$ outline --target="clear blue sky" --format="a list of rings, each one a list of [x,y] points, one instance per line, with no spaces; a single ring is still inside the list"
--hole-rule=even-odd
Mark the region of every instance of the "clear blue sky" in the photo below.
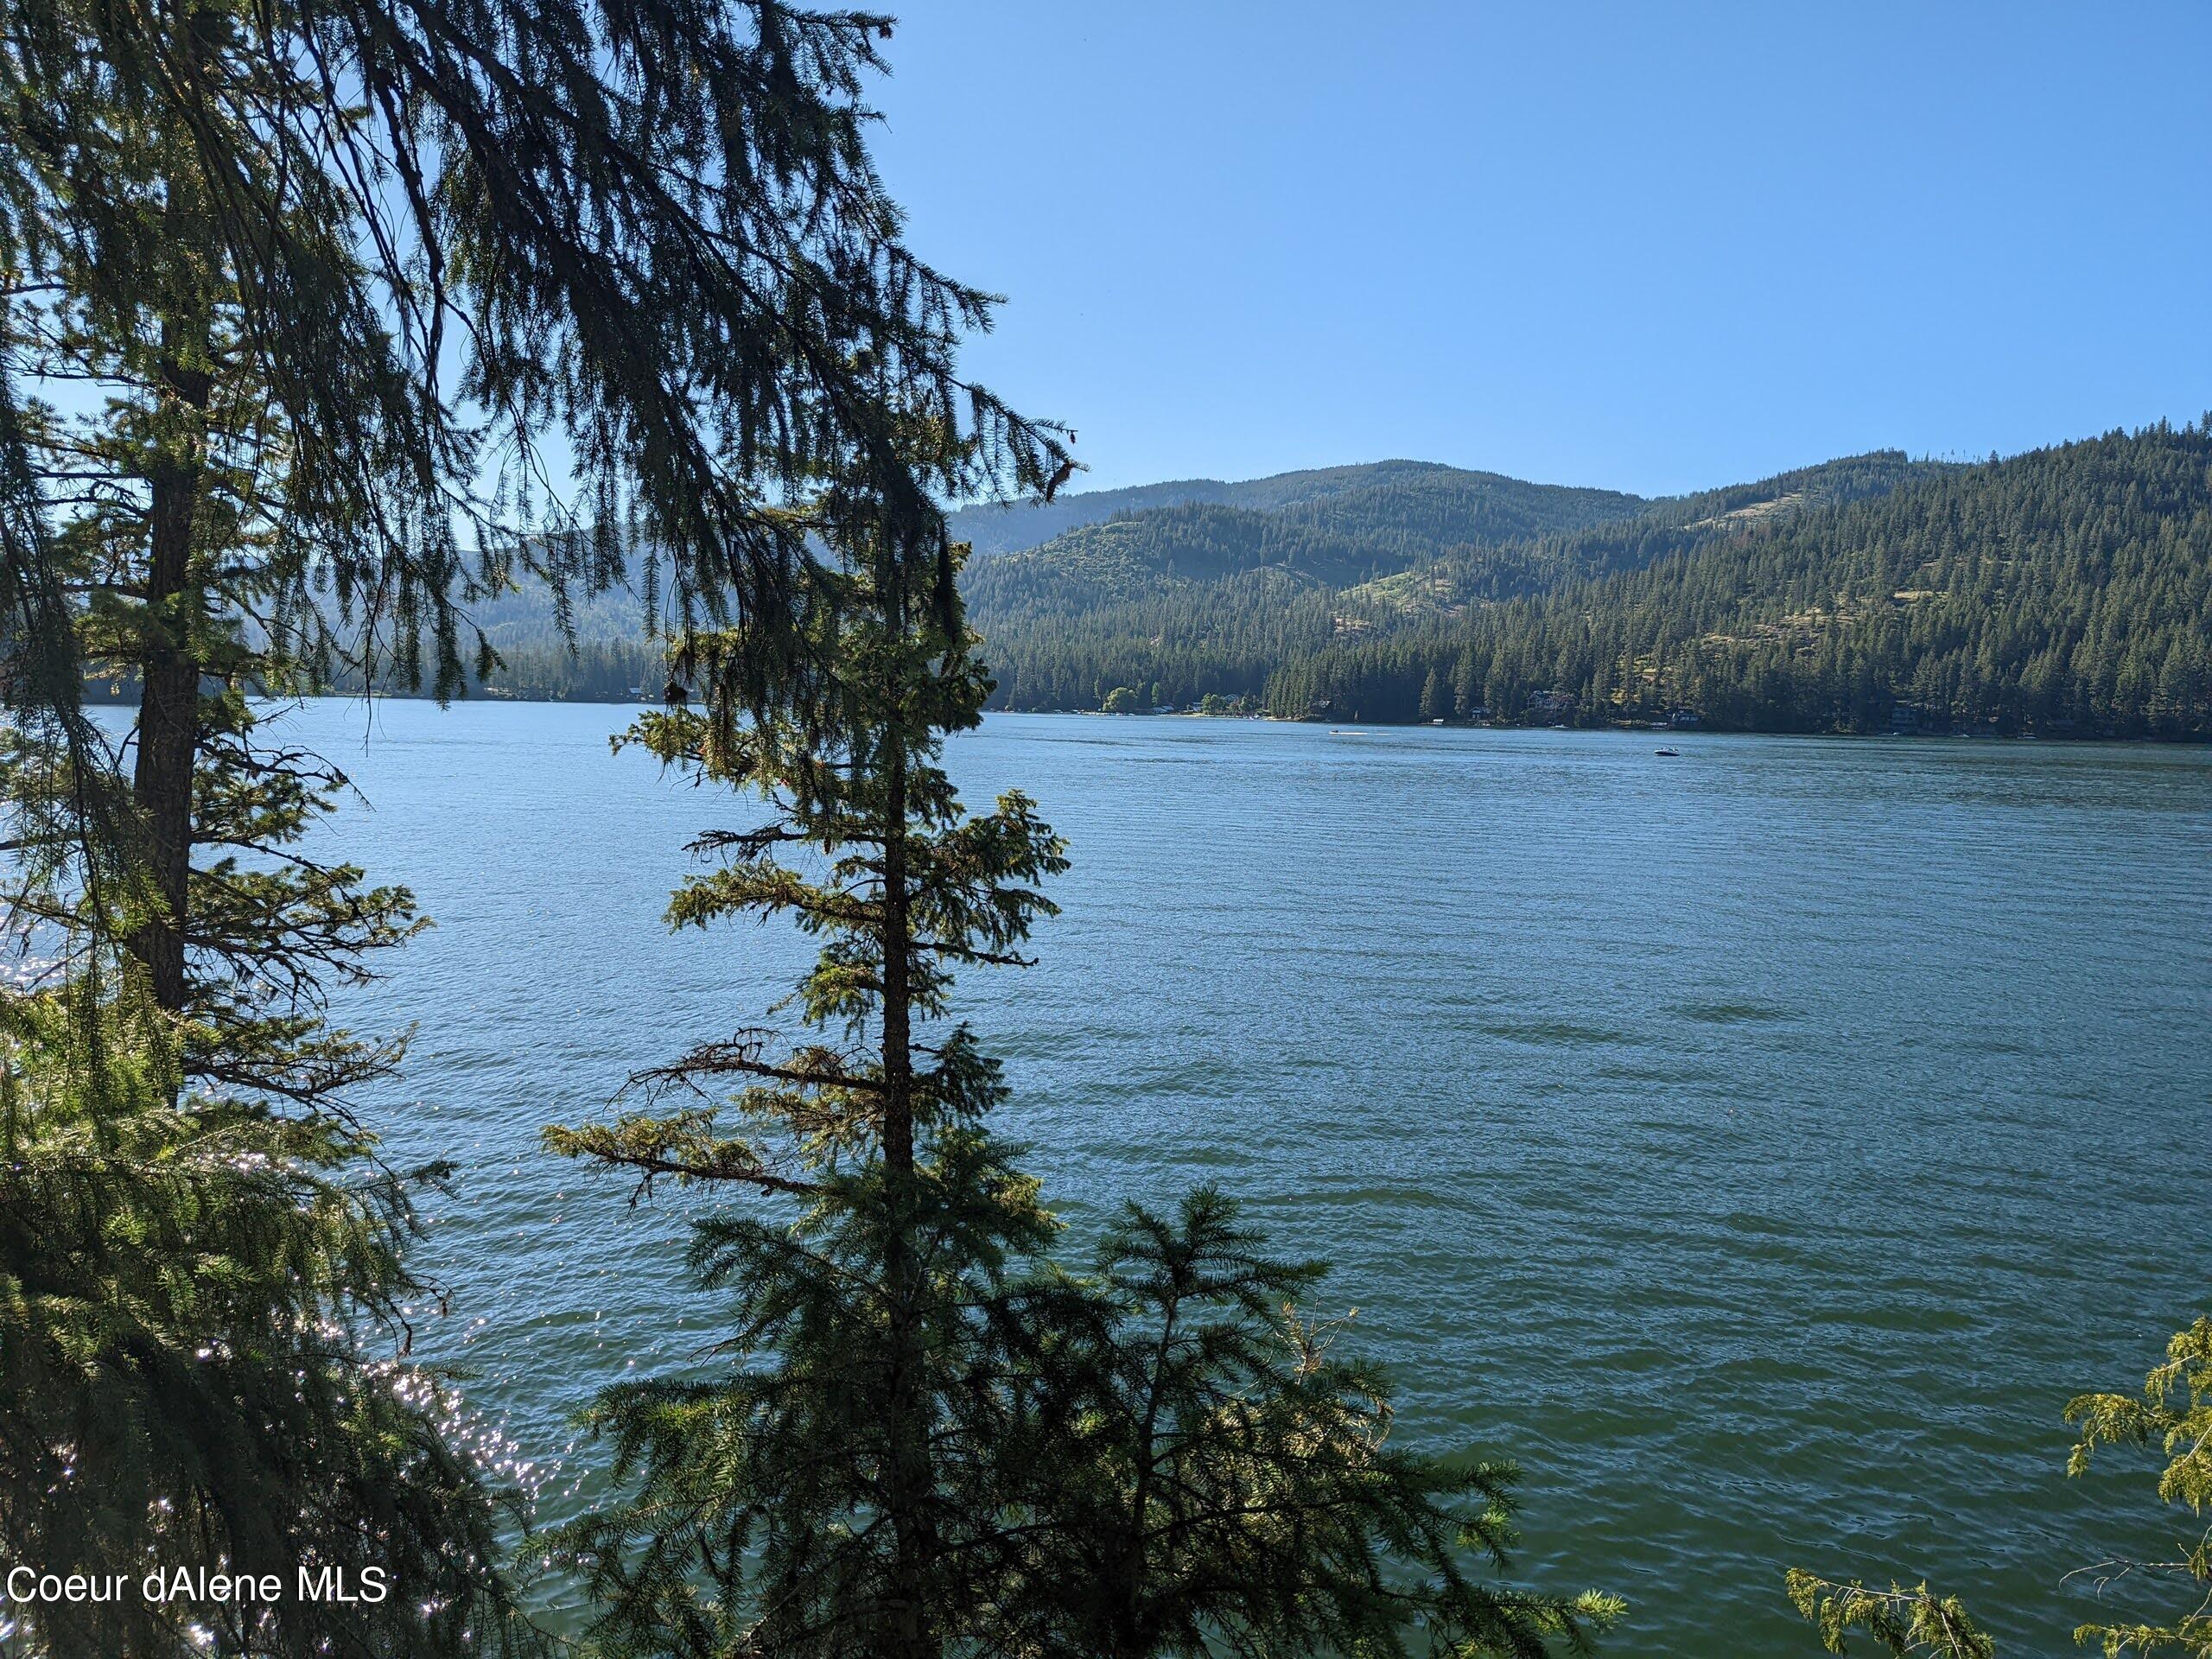
[[[1656,494],[1737,480],[1871,447],[1978,456],[2212,409],[2212,3],[1901,4],[1482,3],[909,0],[893,41],[879,158],[924,254],[1010,300],[969,366],[1027,410],[1073,423],[1089,487],[1405,456]]]

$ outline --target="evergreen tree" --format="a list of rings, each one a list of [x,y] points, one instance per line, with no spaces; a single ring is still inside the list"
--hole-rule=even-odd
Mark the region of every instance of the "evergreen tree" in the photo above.
[[[1043,1407],[1024,1416],[1038,1479],[1022,1511],[1027,1518],[1021,1651],[1116,1659],[1214,1655],[1542,1655],[1554,1637],[1580,1652],[1622,1610],[1617,1599],[1592,1593],[1570,1599],[1484,1583],[1472,1569],[1508,1567],[1518,1471],[1508,1463],[1444,1461],[1395,1443],[1389,1382],[1373,1367],[1338,1352],[1350,1319],[1308,1324],[1298,1310],[1327,1271],[1322,1264],[1272,1258],[1224,1194],[1205,1185],[1165,1217],[1131,1205],[1104,1241],[1090,1281],[1096,1305],[1081,1336],[1057,1337]]]
[[[74,1007],[93,982],[85,976],[0,1007],[0,1556],[39,1573],[123,1575],[124,1588],[97,1601],[13,1604],[10,1651],[67,1659],[236,1655],[510,1653],[537,1646],[500,1572],[508,1486],[488,1466],[499,1449],[468,1425],[445,1379],[405,1358],[408,1306],[431,1294],[404,1269],[402,1250],[413,1225],[406,1179],[374,1162],[370,1138],[333,1114],[279,1114],[232,1096],[180,1091],[159,1038],[127,1028],[143,1004]],[[276,1597],[147,1599],[142,1575],[181,1571],[276,1577]],[[99,1022],[106,1063],[89,1065],[82,1028]]]
[[[429,1294],[404,1267],[414,1180],[385,1169],[346,1106],[349,1092],[396,1066],[404,1041],[365,1039],[326,1025],[323,997],[417,926],[410,895],[304,855],[300,843],[346,784],[315,757],[263,741],[250,694],[299,677],[264,605],[284,538],[265,517],[267,436],[234,413],[254,401],[232,372],[208,373],[215,442],[190,427],[188,505],[166,505],[149,475],[185,470],[160,394],[112,402],[95,420],[41,430],[40,448],[77,452],[81,489],[51,541],[52,566],[89,597],[73,609],[78,661],[143,684],[181,662],[188,674],[181,870],[149,858],[154,880],[124,880],[82,860],[66,811],[34,810],[115,786],[121,766],[104,748],[46,742],[35,728],[10,734],[3,777],[19,822],[10,918],[37,966],[0,1006],[7,1188],[0,1255],[0,1549],[41,1569],[124,1572],[131,1588],[118,1602],[40,1608],[28,1618],[33,1653],[190,1652],[197,1620],[234,1653],[441,1652],[528,1644],[499,1567],[499,1478],[478,1455],[466,1415],[439,1376],[405,1363],[406,1305]],[[282,1595],[217,1609],[143,1599],[137,1579],[154,1568],[276,1576]],[[298,1578],[341,1569],[357,1593],[366,1569],[394,1574],[378,1602],[310,1598]],[[142,715],[137,783],[160,770]],[[153,810],[124,822],[135,851]]]
[[[1452,678],[1452,712],[1460,719],[1469,718],[1479,702],[1480,684],[1475,655],[1471,646],[1464,646],[1453,664]]]
[[[312,552],[292,566],[285,603],[294,617],[327,603],[359,677],[458,690],[465,669],[455,603],[497,588],[517,555],[564,587],[616,579],[626,533],[685,614],[774,613],[793,603],[798,543],[779,499],[821,475],[872,476],[880,493],[1048,486],[1066,470],[1058,441],[957,373],[957,339],[988,321],[989,300],[914,258],[868,157],[863,90],[887,22],[757,0],[607,7],[597,0],[446,0],[425,9],[367,0],[207,1],[130,11],[79,0],[35,0],[12,9],[0,51],[0,505],[9,560],[0,681],[10,707],[69,747],[76,776],[94,774],[71,675],[54,671],[74,631],[41,519],[52,505],[21,395],[88,328],[105,362],[62,370],[97,399],[118,377],[159,415],[143,437],[150,607],[176,603],[210,445],[242,441],[213,405],[219,372],[246,367],[252,421],[287,452],[279,518]],[[129,851],[166,906],[138,920],[158,995],[175,1004],[195,683],[188,639],[154,632],[142,693],[135,837],[91,798],[66,804],[107,859]],[[921,476],[899,451],[887,383],[967,434]],[[574,503],[548,499],[540,441],[558,430],[582,486]],[[803,696],[804,660],[763,661],[764,683]]]
[[[72,606],[73,656],[86,673],[138,691],[137,720],[126,752],[132,850],[148,880],[119,907],[83,904],[64,867],[66,842],[42,837],[22,901],[31,916],[65,932],[73,961],[95,962],[112,919],[142,991],[173,1024],[181,1084],[204,1078],[312,1104],[397,1058],[319,1033],[315,1011],[327,979],[359,977],[362,953],[397,941],[414,924],[405,893],[363,887],[360,871],[302,859],[296,843],[344,786],[344,777],[311,755],[261,741],[251,696],[312,689],[327,666],[334,637],[311,591],[333,569],[375,560],[377,535],[351,507],[324,496],[310,457],[283,424],[265,365],[249,349],[240,279],[204,257],[214,234],[205,203],[209,189],[171,136],[114,120],[105,133],[106,204],[116,235],[166,251],[145,289],[127,297],[105,290],[101,273],[69,257],[52,262],[54,288],[16,362],[41,384],[98,388],[100,402],[67,411],[41,401],[22,411],[17,431],[44,477],[49,563]],[[4,778],[14,809],[73,799],[124,767],[100,756],[16,739]]]
[[[1052,908],[1033,884],[1065,867],[1060,846],[1018,793],[969,818],[935,759],[941,734],[975,724],[988,682],[936,609],[914,604],[893,562],[879,558],[818,573],[837,602],[817,610],[810,645],[836,667],[837,700],[802,730],[770,715],[746,719],[727,702],[645,715],[629,734],[670,766],[761,797],[772,812],[766,824],[702,839],[726,864],[685,884],[669,911],[672,924],[701,926],[744,913],[787,914],[828,942],[795,1001],[819,1039],[778,1053],[766,1031],[744,1030],[642,1080],[657,1099],[680,1088],[698,1103],[549,1135],[554,1149],[656,1178],[753,1189],[780,1202],[782,1213],[717,1217],[696,1225],[690,1259],[703,1287],[731,1293],[733,1365],[703,1381],[652,1380],[608,1389],[587,1415],[639,1496],[579,1523],[564,1540],[602,1614],[594,1633],[609,1654],[938,1655],[993,1601],[1007,1337],[1014,1319],[1013,1274],[1049,1236],[1052,1222],[982,1120],[1003,1091],[997,1070],[963,1026],[928,1042],[920,1026],[944,1015],[954,965],[1013,962],[1032,918]],[[734,631],[689,642],[685,658],[723,685],[722,659],[754,644]],[[740,1079],[733,1125],[709,1090]],[[814,855],[812,874],[779,861],[784,848]]]
[[[496,588],[516,556],[564,587],[611,578],[626,531],[689,613],[773,618],[798,610],[798,531],[777,499],[824,471],[871,477],[887,493],[1049,483],[1064,467],[1058,442],[956,374],[954,345],[989,302],[912,257],[868,156],[861,92],[886,23],[753,0],[722,6],[188,4],[148,11],[33,0],[0,36],[0,685],[10,707],[10,850],[23,861],[16,916],[51,962],[40,989],[6,994],[18,1187],[0,1325],[13,1376],[76,1366],[79,1417],[122,1434],[109,1514],[86,1484],[35,1484],[79,1455],[48,1391],[6,1396],[9,1554],[106,1543],[245,1570],[276,1547],[343,1561],[384,1535],[367,1496],[423,1524],[386,1558],[416,1575],[431,1611],[286,1616],[236,1637],[256,1649],[409,1651],[499,1624],[480,1476],[442,1436],[450,1405],[414,1372],[369,1387],[370,1346],[399,1307],[406,1209],[342,1108],[344,1090],[389,1070],[399,1048],[324,1028],[321,994],[415,925],[408,896],[299,856],[298,837],[344,785],[334,768],[258,738],[251,694],[354,678],[460,687],[463,602]],[[80,1141],[182,1179],[236,1158],[264,1179],[87,1194],[87,1179],[31,1178]],[[888,385],[963,431],[935,471],[894,460]],[[112,754],[79,704],[88,669],[135,689],[139,715],[127,756]],[[585,486],[577,506],[531,503],[547,429],[564,430]],[[747,695],[806,701],[809,658],[759,652]],[[236,1294],[216,1314],[178,1282],[196,1261]],[[196,1354],[202,1389],[158,1385],[168,1350]],[[92,1216],[106,1229],[63,1276],[39,1244],[85,1242]],[[65,1308],[129,1306],[133,1320],[69,1324]],[[300,1379],[289,1417],[254,1379]],[[54,1629],[41,1639],[97,1649],[106,1636]],[[20,392],[70,384],[62,410]]]
[[[4,999],[10,1191],[0,1293],[0,1548],[41,1569],[126,1572],[124,1603],[45,1608],[32,1620],[34,1651],[155,1653],[189,1649],[192,1602],[146,1603],[136,1586],[149,1568],[276,1576],[283,1593],[205,1618],[234,1653],[441,1652],[524,1640],[499,1567],[497,1478],[472,1449],[467,1418],[435,1375],[404,1363],[407,1304],[429,1294],[404,1268],[412,1182],[385,1168],[346,1105],[352,1091],[394,1069],[405,1045],[329,1028],[324,997],[417,926],[410,895],[303,853],[302,842],[346,785],[334,767],[264,735],[255,696],[312,687],[334,638],[314,589],[376,558],[380,535],[282,418],[268,363],[251,350],[244,276],[220,259],[210,194],[188,143],[119,105],[76,141],[101,159],[99,238],[45,251],[41,304],[10,337],[10,371],[79,395],[12,408],[10,436],[38,468],[15,580],[44,582],[60,638],[18,635],[68,668],[137,691],[137,722],[119,752],[83,723],[70,690],[49,683],[0,742],[0,774],[13,821],[10,922],[36,966]],[[406,1575],[377,1602],[308,1597],[297,1577],[343,1568],[357,1594],[365,1568]],[[128,248],[143,287],[118,291],[101,263],[103,246]],[[102,834],[87,835],[87,800],[111,815]],[[404,513],[404,487],[376,510]]]
[[[1510,1471],[1491,1465],[1458,1472],[1385,1443],[1389,1408],[1378,1378],[1339,1361],[1277,1300],[1312,1284],[1316,1269],[1267,1260],[1218,1194],[1199,1193],[1173,1223],[1134,1211],[1090,1277],[1057,1272],[1043,1255],[1057,1226],[987,1122],[1005,1087],[967,1027],[948,1023],[955,967],[1014,963],[1063,851],[1019,793],[969,818],[937,760],[943,734],[974,725],[989,687],[964,632],[905,589],[899,563],[877,553],[881,525],[832,518],[828,540],[849,554],[813,578],[838,590],[808,637],[839,692],[807,728],[719,699],[645,716],[630,734],[671,767],[764,798],[767,821],[700,840],[724,865],[685,884],[668,912],[677,926],[782,913],[826,943],[793,1000],[812,1036],[786,1048],[750,1027],[635,1081],[648,1098],[612,1123],[548,1131],[552,1147],[638,1177],[757,1194],[760,1205],[696,1221],[690,1259],[702,1288],[728,1295],[732,1323],[710,1375],[616,1384],[588,1410],[626,1495],[563,1531],[553,1552],[581,1570],[598,1612],[593,1639],[608,1655],[1197,1655],[1215,1637],[1255,1653],[1453,1651],[1538,1654],[1554,1634],[1578,1643],[1613,1607],[1484,1587],[1468,1575],[1467,1552],[1503,1559]],[[677,667],[728,686],[721,659],[753,647],[741,628],[688,640]]]

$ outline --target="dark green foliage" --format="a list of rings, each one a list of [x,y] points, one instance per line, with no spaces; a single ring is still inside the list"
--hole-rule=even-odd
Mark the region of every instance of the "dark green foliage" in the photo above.
[[[2158,427],[1965,468],[1913,463],[1895,454],[1866,456],[1517,541],[1390,556],[1380,521],[1281,522],[1214,509],[1149,512],[983,564],[970,586],[1007,708],[1096,708],[1114,685],[1159,681],[1168,702],[1263,692],[1274,715],[1402,721],[1473,717],[1599,724],[1694,711],[1713,728],[1796,731],[1928,729],[2201,738],[2212,724],[2212,498],[2205,429]],[[1418,545],[1418,516],[1405,520],[1403,548]]]
[[[1426,674],[1468,656],[1484,703],[1502,716],[1519,717],[1536,695],[1557,692],[1570,720],[1646,719],[1687,707],[1712,724],[1736,729],[1888,731],[1899,704],[1923,728],[2196,738],[2212,731],[2212,429],[2159,427],[1938,474],[1882,498],[1709,529],[1708,539],[1639,569],[1566,584],[1552,592],[1326,647],[1285,666],[1269,680],[1270,709],[1293,715],[1325,699],[1335,713],[1377,721],[1413,719]]]
[[[594,1636],[609,1654],[938,1654],[994,1597],[1007,1340],[1021,1332],[1013,1280],[1052,1225],[982,1120],[1002,1093],[997,1069],[961,1027],[926,1041],[918,1025],[943,1016],[954,966],[1013,960],[1033,916],[1051,908],[1033,884],[1064,867],[1059,845],[1016,794],[969,818],[934,759],[941,734],[975,723],[987,682],[933,607],[915,606],[887,560],[823,572],[838,603],[814,609],[810,647],[837,667],[838,697],[803,729],[716,703],[645,716],[632,734],[668,764],[765,798],[769,822],[702,840],[722,865],[687,882],[669,911],[675,925],[704,925],[746,913],[785,914],[826,943],[794,1000],[814,1038],[778,1053],[767,1032],[742,1030],[643,1080],[648,1108],[612,1125],[550,1133],[553,1147],[657,1179],[757,1189],[784,1207],[700,1222],[690,1256],[704,1287],[729,1293],[731,1364],[702,1381],[657,1380],[608,1389],[588,1414],[636,1496],[571,1528],[557,1548],[579,1564],[601,1614]],[[734,632],[688,641],[684,658],[719,683],[718,660],[753,644]],[[785,850],[815,860],[811,873],[779,860]],[[694,1103],[661,1110],[669,1090]]]
[[[1039,1470],[1022,1582],[1027,1651],[1109,1656],[1326,1654],[1541,1654],[1557,1636],[1578,1651],[1620,1611],[1611,1599],[1590,1594],[1571,1602],[1482,1583],[1469,1569],[1508,1567],[1517,1471],[1500,1463],[1447,1464],[1394,1442],[1389,1383],[1374,1368],[1337,1352],[1350,1320],[1309,1325],[1297,1312],[1326,1269],[1273,1258],[1217,1188],[1200,1187],[1168,1218],[1131,1206],[1103,1244],[1089,1291],[1090,1328],[1072,1327],[1040,1374],[1042,1409],[1018,1415],[1036,1438]]]
[[[679,927],[780,913],[824,943],[791,1002],[809,1034],[786,1046],[749,1027],[636,1081],[642,1106],[607,1124],[549,1131],[550,1145],[637,1178],[756,1195],[757,1208],[715,1210],[693,1224],[690,1265],[729,1310],[721,1362],[705,1375],[646,1380],[605,1390],[585,1421],[612,1444],[622,1497],[562,1532],[551,1553],[582,1573],[598,1613],[592,1640],[611,1656],[1198,1655],[1213,1641],[1252,1654],[1541,1653],[1554,1635],[1578,1644],[1614,1607],[1491,1588],[1471,1570],[1504,1560],[1511,1471],[1486,1464],[1456,1471],[1387,1442],[1390,1411],[1380,1378],[1337,1357],[1289,1305],[1319,1269],[1268,1261],[1219,1194],[1200,1192],[1172,1223],[1133,1211],[1090,1276],[1065,1274],[1044,1256],[1058,1226],[988,1122],[1005,1092],[997,1065],[949,1014],[952,970],[963,964],[1015,965],[1033,919],[1052,910],[1035,884],[1064,868],[1060,845],[1018,794],[967,817],[937,760],[942,734],[974,725],[988,687],[965,636],[912,600],[872,539],[830,537],[856,552],[817,575],[836,602],[810,608],[810,648],[835,666],[836,699],[805,728],[722,700],[645,716],[632,734],[667,764],[765,799],[768,820],[700,840],[719,867],[685,883],[668,912]],[[735,631],[688,639],[677,668],[726,684],[718,659],[753,645]]]
[[[185,755],[188,807],[175,886],[108,880],[74,836],[67,803],[120,782],[103,741],[79,752],[30,728],[10,734],[4,777],[19,826],[10,918],[35,956],[0,1007],[6,1141],[0,1173],[0,1554],[43,1570],[124,1572],[131,1587],[122,1601],[30,1611],[27,1652],[187,1653],[196,1621],[241,1653],[435,1653],[530,1645],[499,1568],[502,1516],[459,1407],[440,1379],[404,1363],[406,1304],[429,1297],[402,1262],[412,1226],[406,1191],[345,1109],[348,1091],[397,1065],[404,1041],[364,1039],[324,1023],[326,990],[367,977],[369,954],[402,941],[417,925],[405,890],[368,887],[359,869],[303,857],[299,846],[345,781],[315,758],[264,740],[246,690],[291,671],[286,658],[244,639],[258,568],[253,540],[212,512],[199,515],[172,601],[155,607],[143,597],[143,543],[95,518],[65,522],[55,563],[96,592],[74,614],[79,655],[114,671],[143,670],[149,636],[193,665]],[[137,1582],[153,1567],[277,1575],[283,1595],[242,1609],[145,1602]],[[339,1567],[358,1590],[366,1568],[395,1574],[385,1599],[350,1603],[304,1598],[296,1575]],[[174,941],[173,982],[156,974],[155,925]],[[133,853],[151,816],[125,821]]]
[[[0,1028],[0,1557],[45,1571],[125,1573],[128,1592],[109,1603],[11,1606],[22,1651],[70,1659],[204,1653],[192,1627],[205,1627],[223,1654],[437,1655],[531,1647],[499,1573],[500,1516],[445,1383],[404,1358],[405,1305],[426,1294],[405,1272],[399,1252],[413,1224],[403,1180],[373,1163],[369,1139],[329,1115],[280,1116],[255,1107],[196,1095],[171,1104],[172,1081],[145,1058],[162,1046],[124,1028],[107,1032],[108,1065],[90,1068],[69,999],[81,986],[9,1001]],[[137,1580],[155,1568],[278,1574],[283,1592],[276,1605],[146,1601]],[[391,1574],[386,1599],[350,1605],[302,1599],[296,1574],[340,1567],[358,1593],[370,1569]]]

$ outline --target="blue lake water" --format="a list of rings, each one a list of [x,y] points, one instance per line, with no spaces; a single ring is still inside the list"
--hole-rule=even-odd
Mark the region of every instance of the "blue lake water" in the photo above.
[[[2068,1395],[2139,1381],[2170,1332],[2212,1300],[2212,754],[2160,747],[1680,737],[1673,760],[1634,734],[1393,729],[1359,736],[1243,721],[1001,715],[950,746],[952,771],[974,798],[1019,785],[1072,844],[1037,969],[971,977],[965,1005],[1019,1090],[1008,1116],[1077,1240],[1125,1196],[1159,1200],[1203,1178],[1241,1193],[1285,1249],[1337,1263],[1317,1312],[1360,1308],[1357,1331],[1395,1370],[1407,1435],[1516,1456],[1526,1468],[1526,1576],[1555,1587],[1605,1586],[1634,1604],[1615,1653],[1815,1652],[1780,1594],[1784,1566],[1936,1583],[1984,1609],[2012,1653],[2059,1653],[2094,1602],[2068,1567],[2170,1544],[2182,1517],[2158,1514],[2141,1463],[2063,1478]],[[325,703],[286,721],[351,770],[368,799],[340,821],[346,855],[413,888],[439,925],[342,1009],[359,1027],[420,1023],[406,1087],[374,1108],[395,1150],[463,1160],[421,1260],[454,1294],[430,1344],[477,1372],[471,1395],[557,1474],[545,1497],[556,1513],[594,1465],[563,1420],[600,1382],[696,1363],[715,1309],[681,1283],[683,1198],[629,1207],[627,1188],[542,1154],[539,1126],[597,1114],[627,1072],[760,1018],[803,957],[791,938],[752,926],[671,938],[658,918],[692,834],[751,815],[606,747],[625,711],[587,706]]]

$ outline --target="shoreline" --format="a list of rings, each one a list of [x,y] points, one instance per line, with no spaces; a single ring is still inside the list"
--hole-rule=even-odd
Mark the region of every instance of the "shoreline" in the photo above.
[[[1340,723],[1313,717],[1294,719],[1265,714],[1229,715],[1183,711],[1137,714],[1091,709],[987,708],[987,716],[1075,717],[1135,721],[1239,721],[1281,727],[1391,732],[1439,731],[1510,733],[1551,732],[1643,737],[1667,742],[1706,737],[1752,737],[1866,741],[2031,743],[2061,745],[2121,745],[2175,748],[2212,747],[2212,734],[1964,731],[1866,732],[1778,729],[1707,724],[1663,728],[1640,722],[1615,721],[1601,725],[1455,721],[1413,722],[1346,718]],[[657,701],[595,697],[529,697],[485,693],[480,690],[449,700],[449,705],[563,706],[652,709],[664,706]],[[429,693],[408,690],[355,691],[331,690],[309,696],[267,699],[271,702],[437,702]],[[86,711],[132,709],[135,699],[87,696]]]

